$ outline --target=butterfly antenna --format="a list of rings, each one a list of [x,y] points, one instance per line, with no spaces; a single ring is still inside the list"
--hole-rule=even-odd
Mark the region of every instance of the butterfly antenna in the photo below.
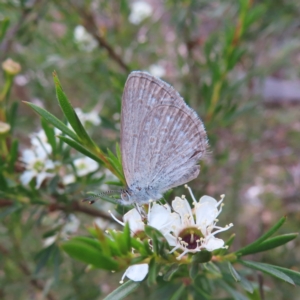
[[[87,193],[89,196],[83,199],[82,202],[88,202],[90,205],[94,203],[98,200],[100,200],[95,198],[101,198],[101,196],[106,195],[107,195],[115,193],[120,193],[124,190],[108,190],[108,191],[97,193],[91,192],[87,192]]]

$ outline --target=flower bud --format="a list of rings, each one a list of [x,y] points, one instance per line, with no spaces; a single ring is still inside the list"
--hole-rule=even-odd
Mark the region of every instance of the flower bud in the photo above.
[[[8,74],[13,76],[17,74],[21,71],[21,65],[18,63],[9,58],[2,63],[2,69]]]
[[[2,122],[0,120],[0,136],[4,136],[5,135],[10,131],[11,127],[8,123]]]

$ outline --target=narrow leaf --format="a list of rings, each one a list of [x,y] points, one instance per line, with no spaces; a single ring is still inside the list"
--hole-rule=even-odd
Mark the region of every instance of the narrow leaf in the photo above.
[[[300,286],[300,272],[297,272],[297,271],[284,268],[277,266],[272,266],[276,269],[284,273],[292,279],[296,285]]]
[[[53,244],[51,245],[39,252],[36,258],[37,259],[37,263],[36,268],[34,273],[37,274],[38,274],[41,269],[44,268],[55,249],[55,244]]]
[[[100,164],[103,164],[102,160],[97,156],[91,152],[83,146],[80,143],[73,140],[67,137],[63,136],[58,136],[58,138],[65,142],[67,144],[71,147],[73,148],[84,155],[89,157],[94,160]]]
[[[231,274],[235,281],[237,282],[241,281],[241,277],[240,276],[234,268],[230,262],[228,262],[228,267]]]
[[[249,249],[254,249],[260,244],[266,240],[271,236],[283,225],[286,220],[286,217],[282,217],[274,226],[270,228],[267,232],[254,242],[241,249],[237,251],[236,250],[236,255],[243,255],[239,253],[244,253],[245,251],[249,251]]]
[[[80,142],[76,134],[62,122],[53,115],[44,109],[32,103],[26,102],[24,100],[24,103],[28,105],[38,114],[55,127],[62,131],[65,134],[73,139],[78,142]]]
[[[199,263],[196,262],[192,262],[191,264],[190,271],[189,273],[191,278],[194,280],[197,276],[199,274],[199,270],[200,268]]]
[[[173,276],[179,268],[179,266],[176,262],[175,264],[173,264],[165,274],[163,278],[165,281],[169,281],[171,280]]]
[[[94,148],[95,146],[94,142],[92,140],[89,136],[79,119],[76,113],[68,99],[62,88],[56,72],[53,72],[53,77],[55,85],[56,93],[59,104],[62,110],[68,121],[74,130],[77,134],[79,138],[83,143],[89,147]]]
[[[248,298],[243,295],[239,292],[234,289],[230,286],[224,281],[219,280],[217,284],[221,286],[223,288],[234,298],[231,299],[238,300],[248,300]]]
[[[5,18],[4,19],[0,21],[0,42],[2,41],[4,37],[9,26],[10,21],[7,17]]]
[[[246,249],[242,251],[240,250],[238,254],[240,255],[238,256],[242,256],[255,253],[266,251],[280,246],[285,244],[294,239],[298,236],[298,233],[290,233],[292,234],[287,234],[274,237],[267,240],[256,246]]]
[[[185,284],[182,284],[179,288],[172,296],[170,299],[171,300],[176,300],[183,299],[183,297],[182,296],[186,288]]]
[[[53,153],[55,156],[56,150],[56,140],[54,128],[50,125],[48,123],[43,117],[41,121],[42,125],[42,129],[43,128],[46,135],[48,141],[52,148]]]
[[[67,242],[66,242],[61,246],[64,251],[68,254],[75,259],[79,260],[87,264],[90,264],[98,268],[108,270],[117,270],[119,266],[117,262],[110,257],[108,256],[103,255],[100,251],[89,245],[80,241],[72,240]]]
[[[149,265],[149,269],[147,281],[149,286],[151,286],[155,284],[156,282],[157,275],[158,271],[158,266],[155,260],[155,258],[152,258],[150,261]]]
[[[245,290],[250,293],[252,294],[254,290],[253,285],[245,278],[241,276],[240,285],[241,283],[241,285],[244,289]]]
[[[123,284],[111,293],[106,297],[102,300],[119,300],[123,299],[137,289],[137,288],[140,284],[139,282],[135,282],[130,280]]]
[[[16,140],[13,140],[10,150],[9,161],[9,167],[8,167],[10,172],[13,172],[14,170],[15,163],[18,157],[18,140],[14,139]]]
[[[243,265],[252,269],[258,270],[269,275],[287,282],[293,285],[294,285],[294,282],[291,277],[290,277],[283,272],[280,271],[273,266],[268,264],[242,260],[238,260],[239,263],[243,264]]]

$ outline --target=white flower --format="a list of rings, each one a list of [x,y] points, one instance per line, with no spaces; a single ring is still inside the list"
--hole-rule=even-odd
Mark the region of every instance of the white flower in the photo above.
[[[152,202],[149,202],[147,218],[142,209],[139,211],[135,208],[127,212],[123,217],[124,223],[120,221],[109,211],[114,220],[123,226],[128,222],[131,231],[131,235],[137,237],[143,237],[143,233],[145,228],[145,224],[149,225],[157,229],[163,234],[170,246],[174,246],[170,253],[180,249],[182,252],[176,259],[180,259],[188,253],[195,253],[202,250],[213,251],[217,249],[224,248],[224,240],[215,237],[216,234],[229,229],[233,224],[226,225],[225,227],[220,227],[216,225],[218,216],[222,210],[222,203],[225,196],[221,195],[221,200],[218,202],[213,198],[209,196],[204,196],[197,202],[190,188],[186,185],[193,199],[194,208],[192,209],[190,205],[183,195],[182,198],[176,197],[172,202],[173,212],[168,205],[160,205],[155,203],[151,206]],[[145,264],[130,266],[125,272],[120,283],[122,283],[125,276],[135,281],[140,281],[144,279],[148,272],[149,265]]]
[[[54,176],[53,169],[54,171],[55,166],[54,162],[48,158],[48,154],[44,148],[40,144],[40,146],[33,149],[25,149],[22,154],[22,158],[21,159],[25,164],[26,171],[21,175],[20,179],[23,185],[28,185],[30,181],[34,178],[36,178],[36,188],[39,188],[42,183],[46,178],[50,178]],[[53,172],[48,172],[49,169]]]
[[[93,110],[88,113],[83,112],[81,109],[82,108],[76,108],[74,109],[78,117],[83,124],[84,125],[86,125],[86,123],[90,123],[95,126],[96,126],[100,125],[101,121],[100,116],[99,118],[98,112]]]
[[[49,145],[48,140],[44,130],[42,128],[41,130],[35,133],[31,134],[30,138],[31,142],[31,146],[39,148],[40,147],[44,148],[45,152],[49,154],[51,154],[52,150],[52,148],[50,144]]]
[[[166,73],[165,68],[158,64],[154,64],[149,66],[149,73],[153,75],[154,76],[159,77],[163,77],[165,74]]]
[[[85,28],[81,25],[79,25],[75,27],[74,32],[74,39],[77,44],[82,51],[89,52],[93,51],[98,45],[97,41],[94,38],[91,34],[87,32]]]
[[[205,196],[201,197],[199,202],[196,201],[190,188],[186,186],[189,190],[194,202],[194,207],[193,211],[184,196],[181,198],[177,197],[173,200],[172,207],[177,214],[172,214],[173,222],[168,233],[165,235],[170,245],[174,247],[171,252],[180,249],[183,251],[176,259],[181,259],[185,254],[198,252],[204,249],[211,251],[224,247],[224,241],[215,237],[216,234],[229,229],[233,224],[226,225],[224,228],[216,226],[218,216],[221,212],[222,208],[222,202],[225,196],[221,195],[221,200],[218,202],[213,198],[209,196]]]
[[[80,177],[84,176],[95,171],[99,168],[99,164],[90,158],[88,157],[82,157],[84,158],[79,158],[74,160],[74,162],[73,162],[77,172],[77,175]]]
[[[136,25],[140,24],[142,21],[151,15],[153,10],[152,9],[151,5],[144,1],[137,1],[131,4],[131,12],[128,19],[129,19],[129,22]]]
[[[148,274],[149,268],[148,264],[137,264],[139,265],[135,265],[128,267],[123,275],[121,280],[120,283],[122,284],[125,277],[127,277],[131,280],[136,281],[142,281],[146,276]]]

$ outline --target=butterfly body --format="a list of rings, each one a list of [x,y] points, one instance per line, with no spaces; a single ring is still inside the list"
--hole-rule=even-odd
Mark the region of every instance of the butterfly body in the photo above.
[[[172,188],[188,182],[197,177],[200,171],[199,160],[205,155],[207,147],[207,138],[203,124],[195,112],[187,106],[185,102],[175,90],[175,89],[163,81],[145,72],[136,71],[131,73],[126,82],[122,99],[121,134],[121,148],[123,169],[128,188],[121,196],[123,204],[143,204],[151,200],[157,200],[161,198],[163,193]]]

